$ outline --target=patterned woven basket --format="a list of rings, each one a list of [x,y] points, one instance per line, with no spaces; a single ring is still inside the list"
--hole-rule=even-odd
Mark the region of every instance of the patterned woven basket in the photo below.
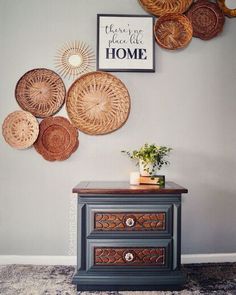
[[[154,32],[155,38],[158,44],[163,48],[173,50],[177,49],[182,48],[188,45],[192,38],[193,31],[191,23],[187,17],[183,15],[179,14],[167,14],[160,17],[156,22],[154,28]]]
[[[36,151],[43,156],[46,160],[50,161],[54,161],[58,160],[60,161],[65,160],[70,157],[70,155],[76,151],[79,145],[78,136],[78,132],[76,128],[70,123],[68,119],[60,116],[52,117],[43,119],[39,126],[39,135],[37,140],[34,144]]]
[[[217,2],[219,6],[225,15],[229,17],[236,17],[236,8],[235,9],[231,9],[226,6],[225,1],[226,0],[217,0]],[[236,3],[235,2],[235,7],[236,7]]]
[[[4,121],[2,127],[2,133],[5,140],[8,144],[14,148],[21,149],[25,149],[33,145],[33,144],[36,140],[38,136],[39,131],[39,127],[37,119],[30,113],[25,111],[16,111],[14,112],[9,114]]]
[[[66,90],[63,82],[59,75],[52,71],[52,70],[40,68],[31,70],[26,73],[21,77],[16,86],[15,92],[15,96],[18,103],[22,109],[28,111],[37,117],[43,118],[48,117],[56,113],[62,106],[64,102],[66,94]]]
[[[209,1],[207,0],[200,0],[196,2],[195,2],[188,11],[186,15],[190,20],[192,24],[193,28],[193,36],[196,37],[200,38],[204,40],[208,40],[211,39],[220,33],[223,29],[225,18],[223,13],[217,4]]]
[[[110,133],[121,127],[126,121],[129,115],[130,109],[130,99],[128,91],[123,83],[117,77],[105,72],[92,72],[82,76],[74,82],[68,91],[66,102],[66,106],[68,115],[74,126],[84,133],[92,135],[98,135]]]
[[[184,13],[189,8],[193,1],[193,0],[145,0],[139,0],[140,3],[143,8],[148,12],[156,16],[160,16],[165,14],[168,13]]]

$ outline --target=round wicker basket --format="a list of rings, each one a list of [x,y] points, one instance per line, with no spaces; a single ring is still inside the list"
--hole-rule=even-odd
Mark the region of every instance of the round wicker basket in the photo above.
[[[105,72],[91,72],[82,76],[74,82],[68,91],[66,102],[66,106],[68,115],[74,126],[84,133],[92,135],[98,135],[110,133],[121,127],[126,121],[129,115],[130,109],[130,99],[128,91],[123,83],[117,77]]]
[[[219,6],[225,15],[229,17],[236,17],[236,8],[235,9],[231,9],[226,6],[225,1],[226,0],[217,0],[217,2]],[[235,6],[236,7],[236,3]]]
[[[43,119],[39,126],[39,135],[37,140],[34,144],[36,151],[42,155],[45,159],[49,161],[62,160],[69,158],[71,154],[77,150],[79,144],[78,137],[78,131],[66,118],[59,116],[56,117],[51,117]]]
[[[217,4],[209,1],[207,0],[199,0],[193,4],[189,10],[186,15],[190,20],[192,24],[193,28],[193,36],[204,40],[208,40],[213,38],[214,37],[223,30],[224,22],[225,22],[225,18],[223,13]]]
[[[139,0],[140,3],[143,8],[148,12],[156,16],[160,16],[165,14],[168,13],[184,13],[189,8],[193,1],[193,0],[145,0]]]
[[[22,109],[30,112],[37,117],[43,118],[48,117],[56,113],[62,106],[64,102],[66,94],[66,90],[63,82],[59,75],[51,70],[47,69],[40,68],[31,70],[26,73],[21,77],[16,86],[15,92],[15,96],[18,103]]]
[[[39,131],[39,127],[37,119],[30,113],[25,111],[16,111],[9,114],[4,121],[2,127],[2,133],[5,140],[8,144],[14,148],[21,149],[25,149],[33,145],[33,144],[36,140],[38,136]]]
[[[154,28],[154,32],[155,38],[158,44],[163,48],[173,50],[177,49],[182,48],[188,45],[192,38],[193,31],[191,23],[187,17],[183,15],[179,14],[166,14],[157,19]]]

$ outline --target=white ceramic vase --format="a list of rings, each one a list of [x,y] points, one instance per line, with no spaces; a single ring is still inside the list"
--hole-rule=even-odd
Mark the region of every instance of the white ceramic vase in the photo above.
[[[152,176],[156,175],[157,171],[157,165],[156,165],[152,163],[146,163],[141,160],[139,160],[139,167],[140,175],[143,176]]]

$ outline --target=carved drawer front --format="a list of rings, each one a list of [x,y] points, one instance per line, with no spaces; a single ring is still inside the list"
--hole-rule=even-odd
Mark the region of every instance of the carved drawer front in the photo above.
[[[124,272],[128,269],[133,271],[140,272],[153,270],[164,271],[171,268],[172,262],[172,252],[173,248],[172,239],[147,239],[143,238],[127,239],[123,238],[121,239],[93,239],[87,239],[87,269],[91,271],[104,271],[104,269],[114,269],[119,272]]]
[[[138,266],[166,266],[166,249],[163,247],[154,248],[154,247],[147,248],[141,247],[135,248],[137,247],[123,247],[125,248],[117,247],[94,247],[94,265],[100,266],[104,265],[106,266],[110,265],[115,266],[126,266],[124,265],[131,266],[131,265]]]
[[[166,231],[166,212],[140,212],[136,213],[128,212],[94,212],[94,230],[97,231]]]

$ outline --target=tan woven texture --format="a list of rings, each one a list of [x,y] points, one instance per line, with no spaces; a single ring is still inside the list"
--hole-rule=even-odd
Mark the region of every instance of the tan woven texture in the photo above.
[[[52,71],[53,70],[39,68],[41,69],[34,69],[26,73],[21,77],[16,86],[15,92],[15,96],[18,103],[22,109],[31,112],[34,116],[42,118],[50,116],[56,113],[62,106],[64,102],[66,94],[66,90],[63,82],[59,75]]]
[[[193,33],[192,24],[186,16],[179,14],[167,14],[160,17],[156,22],[154,28],[154,34],[157,42],[161,47],[172,50],[182,48],[188,45],[192,38]]]
[[[225,5],[225,0],[217,0],[217,2],[219,6],[225,15],[229,17],[236,17],[236,0],[235,3],[235,8],[233,9],[228,8],[226,4]]]
[[[9,114],[4,121],[2,127],[2,133],[5,140],[8,144],[14,148],[21,149],[25,149],[33,145],[33,144],[36,140],[38,136],[39,131],[39,127],[37,119],[30,113],[25,111],[16,111]]]
[[[160,16],[165,14],[168,13],[183,13],[189,8],[193,1],[194,0],[139,0],[140,3],[143,8],[150,13],[156,16]]]
[[[73,83],[68,92],[66,104],[68,115],[74,126],[83,132],[92,135],[97,135],[106,134],[114,131],[121,127],[126,121],[129,115],[130,107],[130,97],[127,89],[123,83],[117,77],[105,72],[92,72],[82,76]]]
[[[40,129],[38,138],[34,145],[36,151],[42,155],[46,160],[51,161],[59,160],[60,161],[65,160],[70,157],[71,154],[77,150],[79,144],[78,137],[78,132],[76,128],[70,123],[68,119],[60,116],[55,116],[57,117],[53,117],[45,118],[40,124]]]

